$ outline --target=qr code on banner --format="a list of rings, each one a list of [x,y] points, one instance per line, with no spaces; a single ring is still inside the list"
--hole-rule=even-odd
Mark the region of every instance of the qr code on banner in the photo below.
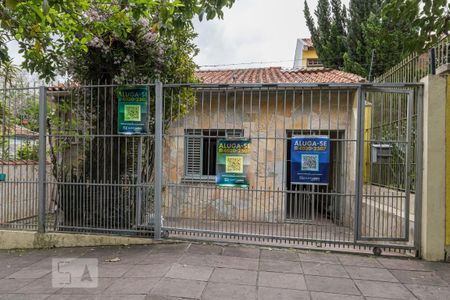
[[[139,105],[125,105],[124,110],[124,120],[127,121],[141,121],[141,106]]]
[[[304,171],[318,171],[319,169],[319,156],[317,155],[304,155],[306,154],[302,155],[301,164],[301,169]]]
[[[243,157],[241,156],[227,156],[226,159],[225,164],[226,162],[226,173],[243,173]]]

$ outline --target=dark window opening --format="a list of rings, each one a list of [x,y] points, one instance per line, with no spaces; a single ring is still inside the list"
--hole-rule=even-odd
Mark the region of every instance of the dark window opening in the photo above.
[[[343,178],[343,171],[345,144],[344,138],[346,133],[342,130],[328,130],[324,131],[316,130],[308,130],[304,132],[300,130],[287,130],[286,153],[286,190],[287,194],[286,209],[286,218],[290,221],[309,221],[330,219],[336,222],[340,217],[340,198],[336,195],[340,192],[340,188]],[[331,138],[330,147],[329,185],[306,185],[291,183],[291,155],[290,151],[291,145],[291,138],[297,135],[327,135]]]
[[[186,147],[185,156],[185,177],[189,179],[210,179],[216,176],[216,158],[217,141],[220,139],[238,137],[242,137],[244,132],[240,129],[187,129],[185,132],[185,143]]]
[[[218,139],[225,137],[225,130],[203,130],[203,148],[202,159],[203,163],[202,170],[202,175],[207,176],[216,176],[216,155],[217,143]]]
[[[322,65],[322,64],[319,59],[307,59],[307,67],[321,67]]]

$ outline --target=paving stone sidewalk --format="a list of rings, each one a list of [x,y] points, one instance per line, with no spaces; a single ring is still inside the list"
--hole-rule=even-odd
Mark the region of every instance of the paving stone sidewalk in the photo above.
[[[180,243],[127,247],[77,248],[5,252],[0,252],[0,299],[177,299],[222,299],[226,300],[243,299],[279,300],[298,299],[311,299],[315,300],[330,299],[450,299],[450,265],[445,263],[429,263],[420,260],[300,251],[237,246],[226,246],[203,244]],[[92,270],[89,275],[98,282],[97,288],[53,288],[52,283],[52,258],[64,259],[71,258],[98,258],[98,278]]]

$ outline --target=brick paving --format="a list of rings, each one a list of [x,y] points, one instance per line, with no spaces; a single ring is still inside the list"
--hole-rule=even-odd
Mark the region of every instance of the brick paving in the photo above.
[[[446,263],[431,263],[413,259],[381,257],[281,249],[276,249],[229,245],[180,243],[125,247],[73,248],[24,251],[0,251],[0,300],[9,299],[164,299],[216,299],[220,300],[247,299],[275,300],[306,299],[318,300],[327,299],[450,299],[450,265]],[[54,288],[52,284],[52,258],[98,258],[98,285],[94,288]]]

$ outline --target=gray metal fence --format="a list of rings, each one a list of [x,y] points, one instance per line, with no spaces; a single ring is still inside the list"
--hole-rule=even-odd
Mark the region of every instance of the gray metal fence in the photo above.
[[[64,88],[51,88],[46,93],[47,117],[45,139],[47,143],[47,154],[52,166],[51,173],[47,174],[47,185],[56,192],[53,198],[45,197],[50,201],[55,201],[54,230],[63,231],[127,234],[134,235],[153,235],[154,212],[155,140],[154,136],[155,126],[155,85],[144,86],[148,92],[148,112],[150,116],[148,124],[148,132],[138,136],[122,135],[118,134],[118,112],[117,85],[87,85]]]
[[[439,41],[435,46],[435,48],[434,46],[436,66],[435,64],[436,73],[439,74],[444,72],[448,72],[450,67],[449,65],[450,63],[450,36],[447,36]]]
[[[39,166],[37,150],[39,146],[39,126],[38,122],[39,106],[39,88],[16,88],[0,90],[0,211],[0,223],[2,227],[14,229],[37,230]]]
[[[421,90],[421,85],[385,84],[344,84],[336,85],[316,84],[228,85],[155,83],[144,85],[148,92],[148,132],[139,136],[118,134],[118,86],[113,84],[45,87],[37,89],[10,89],[2,95],[2,145],[11,145],[10,126],[21,126],[32,132],[36,140],[27,155],[38,155],[40,159],[30,171],[14,169],[19,162],[17,148],[8,157],[3,149],[0,173],[6,174],[6,180],[0,182],[0,223],[3,228],[31,229],[147,236],[155,237],[194,238],[237,241],[348,247],[382,247],[409,250],[419,249],[420,236],[418,231],[420,188]],[[328,185],[307,185],[295,183],[291,176],[291,145],[293,138],[300,136],[326,136],[331,140]],[[247,187],[219,187],[216,183],[218,158],[216,145],[222,140],[247,140],[250,144],[247,169],[249,183]],[[13,100],[18,94],[28,95],[33,111]],[[24,122],[20,117],[21,110],[35,113]]]
[[[418,159],[415,141],[421,136],[411,131],[420,131],[416,124],[419,86],[406,87],[402,85],[387,86],[331,85],[237,85],[223,86],[201,85],[168,85],[163,89],[171,102],[165,101],[165,116],[171,121],[164,132],[163,195],[162,206],[166,229],[175,237],[194,236],[210,239],[232,239],[245,241],[349,246],[380,245],[414,249],[419,241],[414,239],[416,222],[409,216],[420,199],[411,192],[411,183],[417,176],[416,163]],[[290,176],[290,145],[293,136],[318,136],[329,136],[331,143],[331,154],[329,184],[312,186],[292,183]],[[219,139],[251,139],[249,176],[250,184],[248,188],[222,188],[214,184],[216,173],[216,146]],[[196,100],[184,113],[173,110],[174,101],[178,103],[182,89],[189,87]],[[375,161],[377,145],[385,146],[383,161]],[[375,129],[386,125],[386,115],[390,117],[390,126],[396,132]],[[400,185],[384,184],[382,178],[391,176],[390,181]],[[392,172],[379,172],[380,165],[389,167]]]
[[[420,82],[421,79],[428,75],[434,75],[448,72],[450,67],[449,65],[450,59],[450,37],[447,36],[441,39],[428,50],[428,52],[422,53],[413,53],[409,55],[396,65],[378,77],[374,79],[374,82],[381,83],[415,83]]]

